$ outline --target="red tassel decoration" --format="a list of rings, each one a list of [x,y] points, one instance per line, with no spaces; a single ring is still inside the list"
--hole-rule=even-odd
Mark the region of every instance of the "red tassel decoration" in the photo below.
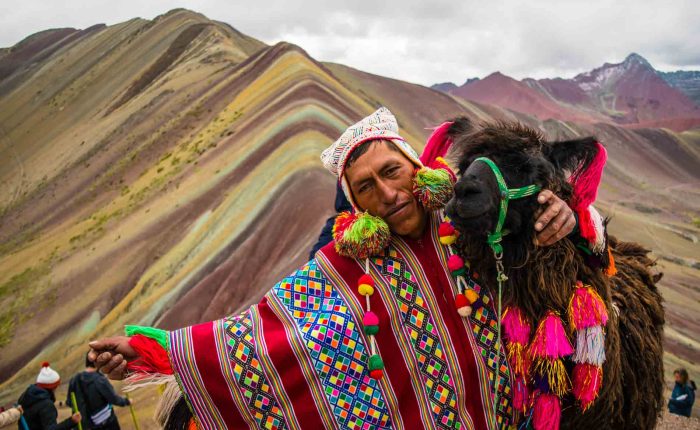
[[[602,174],[607,158],[607,153],[604,147],[600,143],[596,142],[597,152],[588,166],[579,166],[572,174],[569,180],[573,187],[573,195],[571,204],[571,208],[579,214],[579,226],[580,236],[592,243],[596,243],[597,233],[588,208],[595,200],[597,196],[598,188],[601,182]]]
[[[591,287],[578,282],[578,286],[575,290],[570,301],[568,313],[571,326],[576,329],[576,351],[572,359],[576,364],[573,371],[572,380],[572,390],[575,397],[584,411],[590,406],[597,397],[602,383],[602,365],[605,360],[605,340],[604,327],[607,322],[608,316],[605,304],[596,291]]]
[[[515,409],[525,413],[528,407],[528,401],[529,393],[525,377],[521,376],[515,376],[513,379],[513,406]]]
[[[443,122],[441,125],[435,128],[429,137],[423,150],[419,158],[422,163],[427,166],[434,167],[434,163],[444,156],[445,156],[452,143],[452,139],[448,135],[449,130],[453,123],[454,122]],[[437,167],[442,167],[438,165]]]
[[[553,394],[549,393],[542,393],[536,398],[533,416],[533,425],[536,430],[559,430],[561,415],[561,407],[559,398]]]
[[[460,316],[464,317],[468,317],[471,313],[472,310],[469,302],[466,296],[460,293],[455,296],[455,305]]]
[[[601,367],[586,363],[579,363],[574,368],[572,378],[573,389],[572,390],[575,397],[580,403],[582,410],[587,410],[598,396],[602,383],[603,375]]]
[[[133,348],[139,357],[139,359],[128,362],[127,367],[128,371],[147,374],[162,374],[169,375],[173,374],[168,355],[164,348],[154,339],[139,334],[131,337],[128,344]]]

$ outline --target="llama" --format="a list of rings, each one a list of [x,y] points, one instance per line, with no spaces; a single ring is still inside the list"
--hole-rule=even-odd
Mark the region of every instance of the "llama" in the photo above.
[[[537,247],[533,223],[539,206],[533,196],[509,201],[503,229],[501,264],[507,277],[503,287],[503,333],[514,382],[514,400],[523,421],[531,420],[536,430],[561,428],[584,429],[654,429],[662,404],[663,379],[662,342],[664,315],[661,296],[655,284],[661,276],[652,274],[653,263],[642,246],[605,237],[605,244],[610,250],[591,255],[571,240],[562,240],[549,247]],[[447,132],[453,142],[448,157],[457,168],[459,177],[453,197],[445,211],[460,234],[457,245],[462,256],[473,263],[472,267],[495,293],[498,282],[494,251],[484,238],[496,228],[501,201],[501,194],[494,171],[480,157],[487,157],[500,169],[508,187],[523,187],[533,184],[550,190],[569,202],[575,195],[575,184],[568,176],[586,171],[593,163],[602,146],[593,138],[548,143],[538,132],[519,124],[500,122],[474,127],[467,118],[457,118]],[[598,326],[576,330],[576,311],[572,311],[572,303],[577,300],[585,317],[594,317],[595,303],[600,303]],[[542,336],[561,326],[558,354],[545,355]],[[521,323],[521,332],[508,333],[509,324],[514,324],[514,314]]]

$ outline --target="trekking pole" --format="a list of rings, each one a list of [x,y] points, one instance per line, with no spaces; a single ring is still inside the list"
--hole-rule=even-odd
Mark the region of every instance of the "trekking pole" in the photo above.
[[[136,430],[140,430],[140,427],[138,423],[133,405],[129,399],[128,393],[126,396],[127,400],[129,400],[129,407],[134,424]]]
[[[26,420],[23,415],[21,416],[20,417],[20,422],[23,430],[30,430],[26,421]]]
[[[71,397],[71,401],[72,405],[73,413],[74,414],[78,412],[78,407],[76,399],[75,392],[70,392]],[[81,416],[81,421],[77,422],[79,430],[83,430],[82,427],[82,418]]]

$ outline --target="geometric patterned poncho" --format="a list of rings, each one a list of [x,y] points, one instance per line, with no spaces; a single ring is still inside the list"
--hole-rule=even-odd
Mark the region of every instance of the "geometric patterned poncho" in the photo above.
[[[368,367],[368,340],[362,329],[363,297],[357,292],[356,281],[364,272],[364,262],[337,255],[332,243],[320,250],[314,259],[276,285],[260,302],[241,314],[170,332],[169,353],[172,367],[201,429],[482,429],[493,428],[493,394],[494,372],[498,374],[499,386],[498,428],[509,428],[512,415],[510,370],[502,350],[500,367],[496,362],[496,318],[491,297],[467,274],[469,285],[479,293],[485,305],[465,319],[458,315],[454,301],[457,286],[446,264],[448,254],[438,240],[439,215],[433,212],[422,239],[414,240],[394,236],[384,254],[371,259],[370,273],[376,285],[371,308],[379,316],[380,330],[376,338],[378,351],[385,365],[383,379],[370,379]]]

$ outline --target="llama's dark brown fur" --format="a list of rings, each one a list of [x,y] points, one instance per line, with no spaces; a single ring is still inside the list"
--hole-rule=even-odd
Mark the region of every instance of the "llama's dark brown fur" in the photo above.
[[[653,429],[662,405],[663,377],[662,354],[662,334],[664,319],[661,296],[655,284],[660,276],[650,272],[654,263],[648,256],[648,250],[636,244],[621,242],[611,237],[609,242],[618,272],[616,276],[609,278],[598,268],[592,268],[571,240],[564,239],[551,246],[541,247],[534,243],[534,221],[538,205],[533,198],[511,201],[505,224],[510,233],[504,240],[504,262],[509,280],[504,292],[504,304],[518,306],[534,322],[539,321],[548,310],[555,310],[564,317],[577,280],[592,285],[604,300],[610,313],[606,331],[606,360],[603,367],[603,385],[598,398],[587,411],[582,412],[572,397],[564,398],[561,425],[565,429]],[[499,166],[510,188],[519,187],[534,183],[552,190],[564,199],[570,198],[572,191],[565,175],[579,165],[591,162],[595,139],[547,143],[539,133],[518,124],[486,124],[475,129],[465,118],[456,120],[450,132],[454,142],[450,157],[457,164],[460,175],[454,199],[448,204],[447,211],[461,233],[458,248],[482,276],[485,286],[497,286],[494,256],[485,241],[485,234],[493,229],[498,211],[497,189],[489,168],[470,167],[475,157],[488,156]]]

